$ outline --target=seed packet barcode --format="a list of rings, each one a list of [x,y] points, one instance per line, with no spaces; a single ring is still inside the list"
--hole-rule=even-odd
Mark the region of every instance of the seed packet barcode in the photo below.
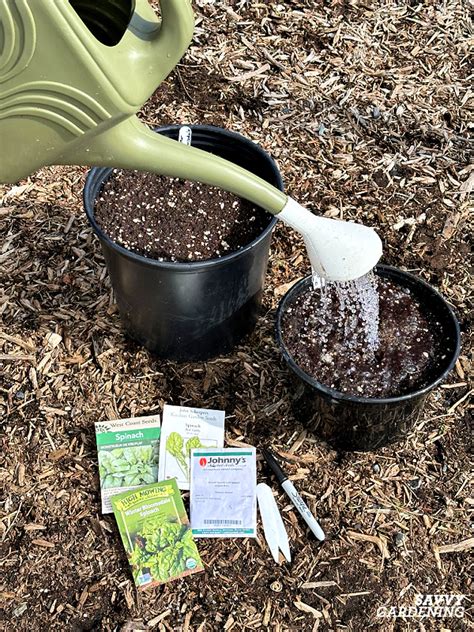
[[[242,524],[242,520],[206,520],[202,521],[206,524],[222,524],[231,525],[236,524],[234,525]]]

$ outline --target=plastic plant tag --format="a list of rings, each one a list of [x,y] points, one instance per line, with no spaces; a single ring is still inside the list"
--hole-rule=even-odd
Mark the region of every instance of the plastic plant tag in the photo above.
[[[179,489],[189,490],[190,486],[189,468],[191,451],[193,448],[222,447],[224,440],[225,411],[166,405],[163,410],[162,431],[160,450],[159,471],[160,480],[176,478]]]
[[[112,513],[112,507],[110,499],[113,495],[145,485],[157,482],[158,478],[158,465],[160,430],[160,418],[158,414],[153,416],[141,417],[95,423],[96,441],[97,445],[102,507],[102,513]]]
[[[192,131],[190,127],[186,126],[182,126],[179,130],[179,134],[178,139],[180,143],[183,143],[187,145],[191,145],[192,141]]]
[[[270,487],[264,483],[257,484],[257,499],[264,530],[265,538],[275,562],[279,563],[279,551],[280,549],[289,563],[292,560],[289,545],[288,538],[281,515]]]
[[[193,449],[191,457],[191,524],[193,535],[197,537],[256,537],[256,448],[228,449]]]
[[[188,519],[176,481],[172,479],[120,494],[112,498],[113,509],[126,553],[131,566],[135,584],[140,588],[146,588],[204,570],[195,542],[194,542]]]

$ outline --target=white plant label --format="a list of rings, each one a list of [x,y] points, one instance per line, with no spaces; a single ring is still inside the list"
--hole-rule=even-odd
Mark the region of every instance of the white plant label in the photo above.
[[[182,126],[179,130],[179,136],[178,138],[179,142],[187,145],[191,145],[192,141],[192,131],[190,127],[186,126]]]

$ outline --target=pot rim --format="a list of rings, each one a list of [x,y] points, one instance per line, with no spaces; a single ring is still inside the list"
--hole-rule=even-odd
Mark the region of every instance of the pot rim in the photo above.
[[[393,278],[393,273],[400,274],[426,289],[433,295],[444,303],[450,318],[456,340],[456,346],[449,364],[436,380],[424,387],[399,396],[380,398],[375,398],[352,395],[330,388],[309,375],[298,366],[289,352],[283,340],[281,324],[288,303],[303,287],[310,284],[313,276],[308,275],[293,285],[281,300],[278,307],[276,317],[276,337],[279,348],[286,362],[291,369],[302,381],[331,399],[358,404],[377,404],[382,405],[399,403],[417,398],[427,394],[439,385],[454,366],[460,352],[460,330],[459,323],[452,309],[442,295],[431,285],[419,277],[394,266],[380,264],[375,267],[375,271],[385,273],[388,278]]]
[[[276,216],[271,217],[267,227],[253,240],[238,250],[219,257],[200,261],[183,262],[161,261],[131,251],[111,239],[96,222],[94,212],[96,196],[105,180],[112,174],[114,168],[106,167],[92,167],[87,174],[83,194],[83,205],[89,222],[96,235],[109,247],[125,257],[152,268],[157,267],[183,273],[204,271],[211,267],[215,267],[228,264],[237,259],[244,256],[267,237],[273,230],[278,220]],[[277,183],[274,185],[283,192],[283,182],[278,168],[274,159],[259,145],[238,133],[215,126],[209,125],[188,125],[192,130],[198,132],[208,132],[233,142],[237,142],[250,148],[271,164],[275,171]],[[179,124],[155,127],[154,132],[161,133],[177,130],[184,125]]]

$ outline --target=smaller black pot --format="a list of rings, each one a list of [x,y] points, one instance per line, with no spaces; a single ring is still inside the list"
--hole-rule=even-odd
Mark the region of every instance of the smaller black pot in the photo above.
[[[453,312],[445,300],[433,287],[413,275],[393,267],[381,265],[376,268],[377,275],[391,280],[401,286],[409,289],[428,315],[440,323],[443,348],[438,361],[432,369],[427,386],[402,396],[385,398],[371,398],[352,396],[329,388],[304,372],[294,361],[283,341],[281,328],[283,315],[296,297],[310,286],[312,279],[308,277],[295,284],[283,298],[278,308],[276,330],[278,343],[282,354],[292,373],[296,387],[294,402],[295,415],[301,419],[317,434],[337,448],[348,450],[375,450],[406,435],[414,426],[424,405],[427,395],[442,382],[455,363],[460,351],[460,331],[458,322]]]
[[[130,336],[161,357],[182,361],[204,360],[230,351],[255,326],[260,306],[269,253],[272,230],[277,220],[269,214],[267,226],[257,238],[240,250],[216,259],[188,263],[162,262],[129,251],[110,239],[95,221],[94,210],[95,200],[113,169],[95,168],[88,173],[84,191],[84,206],[89,221],[101,243],[112,285],[125,330]],[[274,160],[259,146],[242,136],[216,127],[192,125],[193,145],[200,149],[216,154],[247,169],[281,190],[284,185]],[[180,126],[174,125],[155,129],[158,133],[177,140]]]

